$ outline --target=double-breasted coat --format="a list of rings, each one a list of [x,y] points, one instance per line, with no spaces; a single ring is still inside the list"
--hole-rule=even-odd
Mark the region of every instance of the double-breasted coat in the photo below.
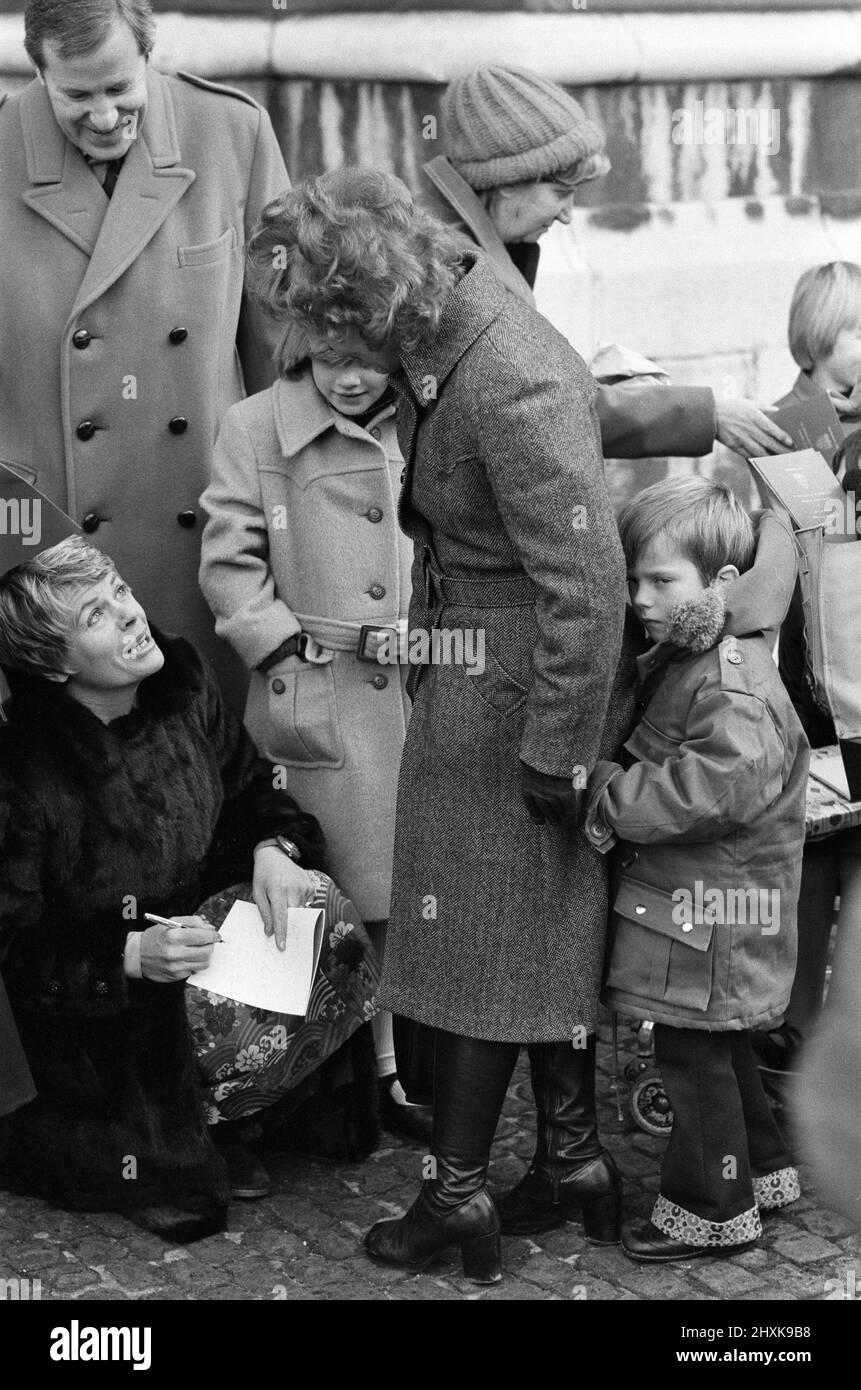
[[[468,252],[465,273],[449,295],[435,336],[404,356],[395,382],[405,394],[397,425],[407,468],[400,503],[401,525],[416,543],[409,632],[433,627],[473,634],[484,643],[482,664],[443,662],[413,669],[414,699],[399,780],[392,902],[383,981],[383,1006],[427,1024],[469,1036],[530,1042],[574,1038],[593,1028],[606,922],[606,885],[602,859],[571,828],[533,825],[520,796],[519,759],[549,774],[581,780],[619,731],[605,732],[605,717],[620,649],[624,608],[625,564],[604,480],[591,375],[578,355],[536,311],[507,293],[482,255]]]
[[[598,385],[595,398],[604,455],[609,458],[632,458],[665,455],[698,456],[712,452],[715,436],[715,403],[713,393],[707,388],[666,386],[634,382],[622,385]],[[455,227],[488,255],[498,276],[509,291],[527,303],[534,305],[533,287],[541,249],[537,244],[515,248],[518,253],[527,253],[518,267],[478,196],[445,156],[438,156],[421,167],[425,179],[424,198],[429,207],[440,219]]]
[[[409,608],[412,544],[398,527],[396,507],[403,465],[390,404],[364,428],[333,409],[316,388],[309,368],[298,380],[285,380],[229,409],[218,439],[211,483],[201,501],[208,515],[202,548],[201,585],[216,617],[216,631],[234,647],[252,673],[244,721],[258,746],[273,763],[287,767],[290,788],[324,826],[330,870],[368,921],[388,917],[398,768],[409,716],[405,664],[361,661],[356,654],[362,625],[405,626]],[[263,674],[252,669],[301,629],[311,634],[333,658],[324,665],[289,656]],[[391,636],[391,657],[404,648]]]
[[[216,429],[230,404],[269,384],[277,375],[268,332],[244,298],[244,244],[264,204],[288,186],[287,174],[268,116],[249,96],[186,75],[171,77],[149,70],[147,108],[139,135],[125,159],[110,201],[79,150],[64,138],[40,80],[0,103],[0,301],[0,461],[9,464],[73,516],[97,545],[111,555],[144,604],[163,625],[193,638],[238,692],[243,672],[229,648],[218,642],[197,582],[202,525],[197,501],[208,480]]]

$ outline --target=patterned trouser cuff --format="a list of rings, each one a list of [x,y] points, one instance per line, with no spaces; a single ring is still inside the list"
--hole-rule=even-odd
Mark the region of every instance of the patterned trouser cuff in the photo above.
[[[759,1208],[766,1210],[777,1209],[786,1206],[800,1198],[801,1192],[798,1170],[792,1165],[753,1179],[754,1196]]]
[[[659,1194],[651,1218],[652,1223],[665,1234],[679,1241],[690,1245],[723,1247],[744,1244],[759,1238],[762,1232],[758,1206],[753,1207],[726,1222],[713,1222],[692,1213]]]

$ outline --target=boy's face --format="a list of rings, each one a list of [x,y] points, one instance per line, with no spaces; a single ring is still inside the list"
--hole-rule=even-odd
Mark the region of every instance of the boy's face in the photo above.
[[[628,573],[628,584],[631,601],[637,616],[644,625],[652,641],[656,643],[666,638],[666,620],[670,613],[678,604],[697,597],[708,587],[694,563],[662,537],[657,537],[638,557]]]
[[[336,347],[325,340],[313,339],[311,345],[312,375],[317,388],[333,408],[348,416],[361,414],[369,410],[385,391],[388,379],[387,375],[374,369],[348,353],[342,346]]]
[[[853,327],[841,329],[837,336],[832,353],[819,364],[832,380],[835,389],[844,394],[850,394],[861,377],[861,323]]]

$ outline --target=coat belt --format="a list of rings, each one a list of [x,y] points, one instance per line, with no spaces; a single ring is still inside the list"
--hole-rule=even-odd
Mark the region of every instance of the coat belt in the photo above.
[[[490,608],[530,607],[535,605],[539,588],[527,574],[516,574],[470,578],[455,577],[443,574],[431,563],[427,549],[424,553],[424,573],[425,593],[429,608],[444,604],[481,609]]]
[[[300,622],[302,631],[308,633],[323,647],[330,650],[358,652],[364,632],[371,629],[383,633],[390,633],[397,639],[394,650],[401,650],[405,644],[407,629],[406,619],[401,619],[394,623],[364,624],[359,621],[340,620],[332,618],[296,613],[296,618]],[[374,654],[370,651],[365,654],[370,656]]]

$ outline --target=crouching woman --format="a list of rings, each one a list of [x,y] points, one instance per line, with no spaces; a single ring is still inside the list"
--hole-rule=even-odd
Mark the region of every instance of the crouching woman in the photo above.
[[[0,1184],[74,1209],[124,1210],[142,1226],[179,1241],[223,1229],[229,1188],[224,1162],[210,1140],[187,1016],[185,981],[209,963],[218,931],[194,911],[210,894],[253,877],[252,891],[268,930],[283,938],[284,908],[338,897],[338,917],[352,915],[330,880],[314,871],[322,855],[320,827],[282,790],[273,789],[273,767],[262,762],[192,646],[157,632],[108,557],[73,536],[0,578],[0,658],[12,691],[7,723],[0,725],[0,966],[39,1096],[0,1121]],[[373,1011],[374,960],[359,920],[351,927],[352,959],[339,973],[349,1025],[315,1028],[315,1066]],[[173,921],[147,925],[147,912]]]

